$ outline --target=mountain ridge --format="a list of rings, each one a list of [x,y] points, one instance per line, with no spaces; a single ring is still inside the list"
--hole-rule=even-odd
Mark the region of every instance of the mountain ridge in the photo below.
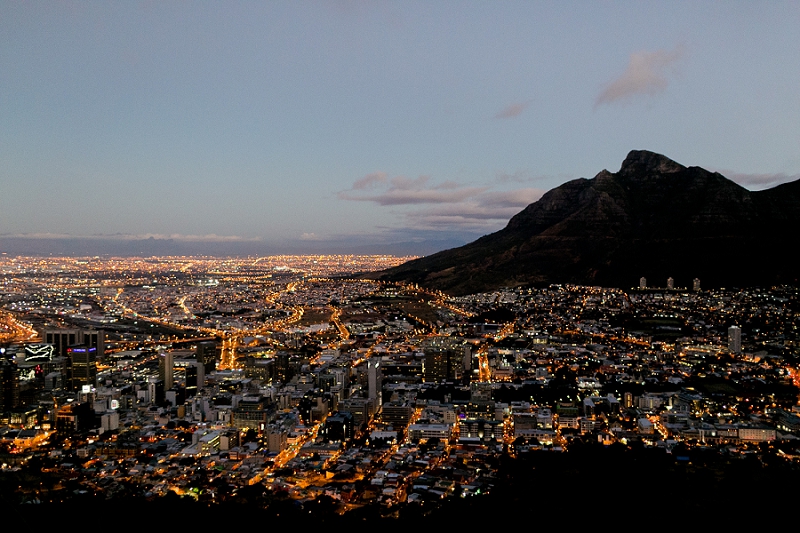
[[[379,279],[414,282],[458,295],[510,286],[567,283],[629,287],[637,284],[641,275],[665,285],[669,276],[688,286],[697,277],[708,286],[739,286],[797,282],[797,274],[785,249],[800,228],[800,182],[787,183],[768,190],[751,192],[721,175],[698,167],[686,167],[658,153],[642,150],[631,150],[616,174],[604,169],[593,178],[576,178],[553,189],[512,217],[504,228],[461,247],[442,251],[380,273]]]

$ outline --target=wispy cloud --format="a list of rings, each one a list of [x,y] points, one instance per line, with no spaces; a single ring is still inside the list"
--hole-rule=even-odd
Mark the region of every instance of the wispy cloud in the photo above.
[[[498,228],[523,209],[540,198],[544,191],[538,189],[527,188],[509,191],[486,192],[476,196],[469,201],[442,206],[432,206],[412,211],[405,214],[408,225],[412,227],[431,229],[443,228],[479,231],[481,230],[490,231]]]
[[[538,179],[543,179],[543,177],[539,178],[530,175],[528,171],[519,170],[512,173],[498,173],[496,177],[496,181],[500,183],[523,183],[537,180]]]
[[[383,184],[387,182],[387,177],[386,173],[382,172],[378,172],[369,174],[355,181],[352,187],[353,190],[361,190],[374,188],[373,187],[378,184]]]
[[[368,175],[355,181],[351,189],[338,193],[338,197],[345,200],[375,202],[381,205],[401,205],[434,203],[438,204],[458,202],[485,191],[486,187],[468,187],[449,181],[438,184],[431,184],[429,176],[421,176],[414,179],[400,176],[389,179],[380,173]],[[373,193],[364,193],[365,190],[376,191]]]
[[[68,234],[42,232],[44,233],[32,233],[0,234],[3,238],[39,239],[68,240],[97,240],[120,241],[133,241],[153,239],[158,240],[170,240],[186,242],[257,242],[262,240],[258,237],[225,236],[213,234],[199,235],[146,233],[144,234],[122,234],[122,233],[110,234],[74,235]]]
[[[505,119],[514,118],[522,114],[529,105],[530,101],[515,103],[510,105],[499,112],[493,117],[496,119]]]
[[[637,96],[654,96],[665,91],[669,83],[669,78],[674,72],[674,67],[685,55],[684,47],[680,45],[673,50],[659,50],[652,52],[642,51],[631,54],[627,68],[623,74],[608,84],[598,96],[595,102],[595,107],[604,104],[625,103]]]
[[[524,188],[510,191],[487,192],[479,198],[480,204],[489,207],[502,207],[523,208],[540,198],[545,191],[541,189],[533,188]]]
[[[522,209],[539,198],[544,191],[533,188],[525,188],[508,191],[493,191],[488,187],[469,186],[451,181],[436,184],[427,175],[414,179],[402,177],[375,179],[370,176],[385,176],[378,172],[356,180],[350,190],[339,193],[338,197],[343,200],[372,202],[382,206],[391,206],[401,208],[393,212],[404,218],[408,227],[421,229],[446,230],[489,231],[495,230]]]
[[[757,188],[769,188],[781,184],[795,181],[800,179],[800,174],[770,173],[756,174],[740,173],[732,171],[720,170],[719,173],[742,186]]]

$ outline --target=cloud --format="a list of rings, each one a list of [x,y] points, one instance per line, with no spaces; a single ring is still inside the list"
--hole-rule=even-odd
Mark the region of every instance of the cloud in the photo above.
[[[38,233],[18,233],[12,234],[10,233],[0,234],[0,237],[9,238],[41,239],[55,239],[62,240],[67,239],[71,239],[76,238],[68,234],[51,233],[45,232]]]
[[[494,117],[496,119],[505,119],[514,118],[522,114],[525,109],[530,105],[530,101],[525,101],[527,102],[515,103],[510,105],[501,111],[497,113]]]
[[[436,184],[426,175],[414,179],[401,176],[389,179],[373,179],[366,176],[355,181],[351,189],[338,194],[339,199],[372,202],[382,206],[396,207],[394,213],[402,217],[407,227],[422,230],[488,232],[496,230],[526,206],[540,198],[544,191],[536,188],[523,188],[514,190],[494,191],[487,187],[468,186],[451,180]],[[369,184],[370,191],[366,192],[363,184]]]
[[[532,181],[539,179],[543,179],[543,177],[538,178],[530,175],[528,171],[518,170],[511,174],[507,173],[497,173],[496,180],[500,183],[522,183]]]
[[[133,241],[153,239],[156,240],[170,240],[188,242],[256,242],[262,240],[258,237],[224,236],[215,234],[197,235],[145,233],[146,234],[124,234],[120,233],[112,234],[74,235],[70,234],[50,233],[39,233],[0,234],[4,238],[36,239],[39,240],[49,239],[56,240],[96,240],[119,241]]]
[[[771,173],[755,174],[740,173],[722,170],[719,173],[742,186],[760,188],[770,188],[785,183],[791,182],[800,179],[800,174]]]
[[[463,201],[486,190],[486,187],[469,187],[458,184],[452,181],[447,181],[436,185],[430,184],[429,176],[422,176],[413,179],[401,176],[388,179],[381,173],[368,175],[355,181],[351,189],[338,193],[338,199],[372,202],[385,206],[391,205],[434,204],[450,203]],[[364,194],[363,190],[375,190],[375,194]],[[379,184],[384,187],[379,189]]]
[[[523,208],[539,199],[543,195],[545,191],[541,189],[531,188],[524,188],[511,191],[493,192],[486,193],[480,197],[482,205],[489,207],[506,207]]]
[[[369,174],[355,181],[352,187],[355,190],[371,189],[377,184],[381,184],[387,182],[387,177],[386,173],[382,172],[375,173]]]
[[[468,202],[441,206],[435,206],[414,210],[404,214],[408,225],[412,227],[432,229],[437,228],[456,229],[476,231],[492,231],[498,229],[523,209],[540,198],[544,191],[538,189],[529,188],[510,191],[488,192],[478,195]]]
[[[516,183],[526,183],[537,182],[546,180],[564,182],[574,179],[575,175],[566,174],[548,175],[540,174],[536,175],[527,170],[518,170],[512,173],[498,172],[496,176],[496,181],[503,184]]]
[[[165,234],[147,233],[149,234],[131,235],[127,235],[121,236],[127,240],[157,239],[166,240],[171,240],[191,242],[253,242],[261,240],[257,237],[244,237],[233,235],[226,235],[207,234],[203,235],[181,234],[174,233],[170,234]],[[106,235],[102,235],[97,238],[112,238],[112,236]]]
[[[659,50],[652,52],[641,51],[631,54],[627,69],[622,75],[610,83],[598,96],[595,102],[595,106],[617,102],[624,103],[639,95],[654,96],[665,91],[669,83],[668,75],[673,73],[671,68],[685,56],[684,47],[680,45],[673,50]]]
[[[307,241],[314,241],[321,240],[321,238],[314,233],[312,232],[305,232],[300,235],[300,240]]]

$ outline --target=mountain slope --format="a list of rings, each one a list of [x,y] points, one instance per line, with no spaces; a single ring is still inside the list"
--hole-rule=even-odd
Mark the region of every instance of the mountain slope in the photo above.
[[[677,285],[690,286],[692,278],[700,278],[705,287],[759,285],[796,282],[799,272],[790,256],[800,224],[800,182],[789,183],[765,191],[751,192],[718,174],[696,167],[685,167],[663,156],[649,151],[631,151],[616,174],[603,170],[594,179],[575,179],[554,189],[513,217],[505,228],[461,247],[424,257],[381,273],[380,279],[414,282],[454,294],[464,294],[523,284],[571,283],[626,287],[635,286],[642,275],[648,278],[650,285],[666,285],[666,277],[674,277]]]

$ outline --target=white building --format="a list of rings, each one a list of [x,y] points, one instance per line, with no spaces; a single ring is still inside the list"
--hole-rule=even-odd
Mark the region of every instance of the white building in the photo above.
[[[741,354],[741,329],[737,326],[732,326],[728,328],[728,348],[730,352],[737,354]]]

